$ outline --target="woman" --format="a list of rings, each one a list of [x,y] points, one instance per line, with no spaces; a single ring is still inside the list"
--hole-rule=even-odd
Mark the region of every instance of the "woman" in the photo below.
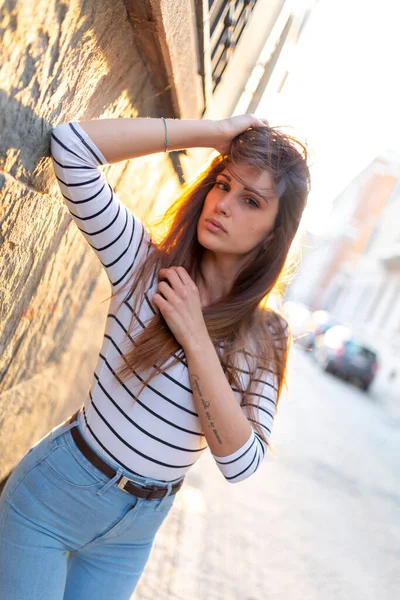
[[[283,318],[263,304],[280,277],[310,189],[305,147],[251,114],[221,120],[109,119],[64,123],[51,130],[51,152],[55,173],[68,210],[105,269],[112,289],[104,336],[89,395],[81,409],[35,444],[14,469],[0,497],[0,588],[6,600],[75,600],[130,599],[148,558],[156,532],[171,507],[185,475],[208,446],[223,477],[230,483],[238,483],[256,472],[267,451],[272,426],[285,373],[289,341],[288,327]],[[116,197],[98,166],[161,151],[208,146],[220,152],[165,214],[170,226],[163,240],[157,243],[143,225]]]

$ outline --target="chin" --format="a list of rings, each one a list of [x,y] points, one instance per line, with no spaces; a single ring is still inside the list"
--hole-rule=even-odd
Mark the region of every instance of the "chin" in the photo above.
[[[213,234],[213,233],[207,231],[207,230],[203,231],[199,231],[198,227],[197,234],[197,239],[200,245],[204,248],[208,250],[213,251],[221,248],[221,244],[218,244],[218,242]]]
[[[199,245],[208,250],[212,250],[214,249],[212,245],[209,240],[205,239],[204,240],[205,236],[203,235],[197,235],[197,240],[199,244]]]

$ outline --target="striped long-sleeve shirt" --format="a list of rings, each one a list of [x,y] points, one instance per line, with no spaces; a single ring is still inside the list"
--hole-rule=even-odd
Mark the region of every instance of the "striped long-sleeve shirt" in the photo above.
[[[113,460],[134,473],[168,482],[182,477],[208,447],[195,406],[185,357],[177,364],[154,377],[137,398],[143,380],[139,372],[121,385],[116,378],[116,366],[120,364],[121,346],[133,313],[132,296],[121,303],[120,294],[110,300],[103,341],[89,391],[80,415],[80,423],[85,436],[101,455]],[[106,272],[113,291],[117,291],[145,258],[151,246],[151,236],[139,219],[118,199],[99,166],[108,164],[103,154],[76,120],[56,126],[51,132],[51,152],[54,170],[66,205],[78,228],[95,253]],[[244,405],[242,409],[252,426],[252,433],[246,442],[234,453],[221,457],[212,454],[218,467],[228,482],[235,483],[247,478],[256,471],[267,452],[266,444],[254,429],[254,421]],[[275,376],[263,376],[263,385],[254,395],[254,405],[260,404],[255,413],[265,435],[269,439],[276,410],[277,390]],[[129,335],[134,339],[154,315],[151,297],[157,290],[158,282],[156,276],[147,291],[147,295],[134,322],[134,328]],[[241,398],[239,391],[232,388],[239,403]],[[244,368],[239,375],[245,379],[247,375]]]

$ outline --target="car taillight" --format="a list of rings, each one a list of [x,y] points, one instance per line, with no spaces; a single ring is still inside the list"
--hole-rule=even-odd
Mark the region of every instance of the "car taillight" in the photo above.
[[[342,345],[338,348],[337,348],[336,352],[336,356],[340,356],[344,354],[344,346]]]
[[[378,368],[378,362],[376,361],[375,360],[372,364],[372,370],[375,374]]]

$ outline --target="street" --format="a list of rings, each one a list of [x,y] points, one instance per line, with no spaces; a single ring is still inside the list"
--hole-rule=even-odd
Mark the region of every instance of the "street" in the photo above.
[[[400,423],[388,415],[376,399],[322,371],[302,351],[295,348],[291,355],[288,379],[289,391],[282,394],[272,436],[275,453],[267,456],[258,472],[249,479],[236,485],[226,483],[209,453],[205,454],[189,473],[172,509],[157,536],[148,564],[131,600],[395,600],[400,594]]]

